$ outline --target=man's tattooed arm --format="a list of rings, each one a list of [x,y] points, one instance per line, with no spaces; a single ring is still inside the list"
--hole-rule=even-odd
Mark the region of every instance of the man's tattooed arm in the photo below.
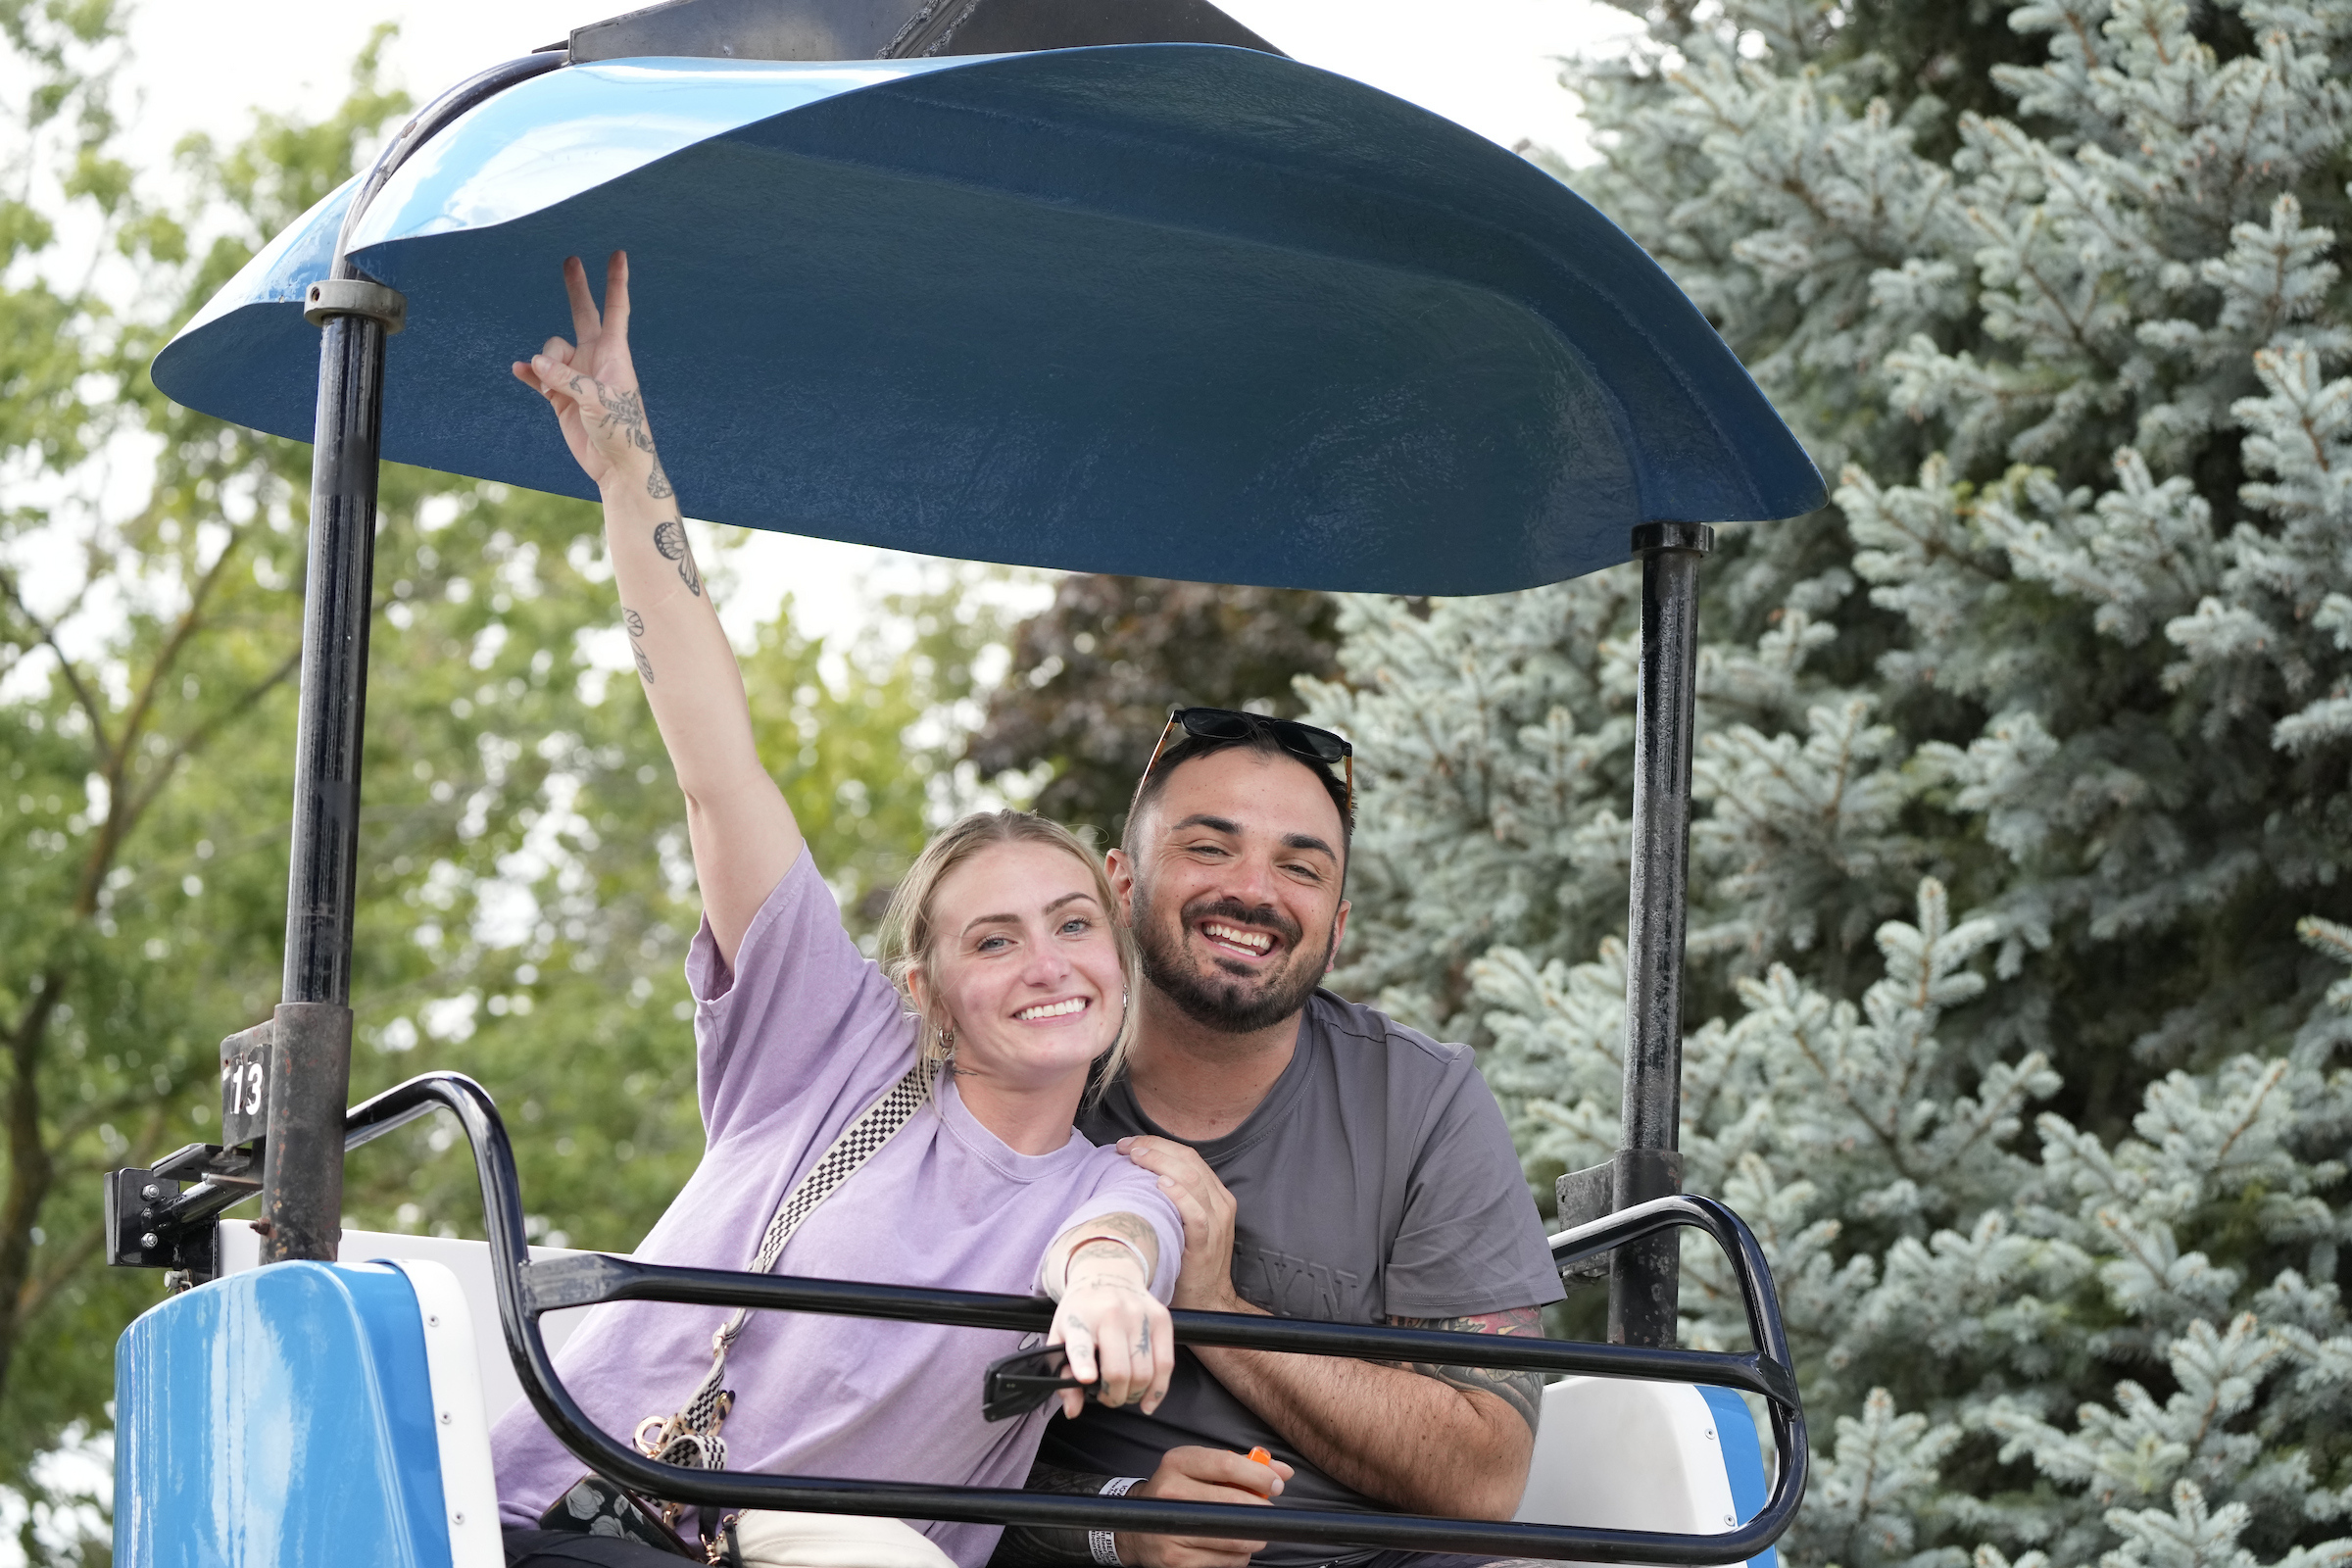
[[[1539,1373],[1410,1362],[1397,1364],[1465,1392],[1483,1392],[1498,1396],[1525,1420],[1532,1434],[1538,1427],[1544,1378]],[[1443,1331],[1542,1337],[1541,1308],[1530,1306],[1474,1315],[1436,1319],[1390,1315],[1388,1322],[1402,1327]]]

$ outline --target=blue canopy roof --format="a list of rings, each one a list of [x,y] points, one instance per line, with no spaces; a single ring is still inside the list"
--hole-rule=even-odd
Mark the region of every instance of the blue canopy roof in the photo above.
[[[569,326],[558,269],[564,257],[631,254],[634,351],[655,434],[690,516],[969,559],[1229,582],[1444,594],[1525,588],[1626,561],[1638,522],[1782,518],[1822,504],[1821,476],[1717,334],[1651,260],[1596,211],[1541,170],[1449,122],[1347,78],[1250,49],[1156,43],[1014,55],[816,65],[661,59],[564,67],[507,89],[426,143],[365,213],[351,251],[359,270],[407,295],[409,326],[388,345],[383,450],[388,459],[552,492],[592,497],[540,400],[512,380],[507,365]],[[181,404],[285,437],[312,434],[318,346],[299,300],[325,271],[350,185],[281,234],[169,344],[152,368],[157,385]]]

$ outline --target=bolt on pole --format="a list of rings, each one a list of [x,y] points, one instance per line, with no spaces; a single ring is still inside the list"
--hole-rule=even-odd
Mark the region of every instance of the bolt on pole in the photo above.
[[[1683,974],[1686,944],[1690,804],[1693,737],[1698,566],[1714,544],[1713,530],[1702,523],[1649,523],[1634,530],[1633,551],[1642,564],[1642,616],[1638,693],[1621,1139],[1613,1175],[1613,1206],[1618,1209],[1682,1191],[1679,1141]],[[1678,1337],[1679,1239],[1671,1233],[1620,1248],[1611,1264],[1608,1326],[1610,1343],[1670,1347]]]
[[[322,329],[309,537],[283,991],[270,1030],[263,1182],[264,1261],[333,1260],[339,1243],[343,1181],[343,1120],[348,1095],[353,1015],[349,1006],[364,730],[386,338],[402,324],[403,303],[397,292],[367,280],[340,277],[312,285],[305,315]]]

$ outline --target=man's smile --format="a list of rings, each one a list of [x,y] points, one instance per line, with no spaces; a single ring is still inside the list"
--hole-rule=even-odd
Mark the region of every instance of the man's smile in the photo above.
[[[1279,938],[1261,931],[1254,931],[1222,919],[1206,919],[1197,923],[1196,929],[1213,948],[1250,959],[1259,959],[1270,956],[1280,945]]]

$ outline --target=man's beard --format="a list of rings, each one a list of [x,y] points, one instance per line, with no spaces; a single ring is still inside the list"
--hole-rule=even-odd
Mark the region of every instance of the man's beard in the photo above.
[[[1269,906],[1252,910],[1233,900],[1218,900],[1182,910],[1172,934],[1149,915],[1134,928],[1144,977],[1197,1023],[1222,1033],[1245,1034],[1264,1029],[1298,1012],[1318,985],[1331,956],[1328,937],[1322,954],[1310,961],[1298,945],[1299,929]],[[1194,969],[1183,951],[1184,936],[1198,920],[1216,916],[1280,931],[1289,956],[1285,965],[1261,979],[1239,979],[1214,968]],[[1149,895],[1139,901],[1149,912]]]

